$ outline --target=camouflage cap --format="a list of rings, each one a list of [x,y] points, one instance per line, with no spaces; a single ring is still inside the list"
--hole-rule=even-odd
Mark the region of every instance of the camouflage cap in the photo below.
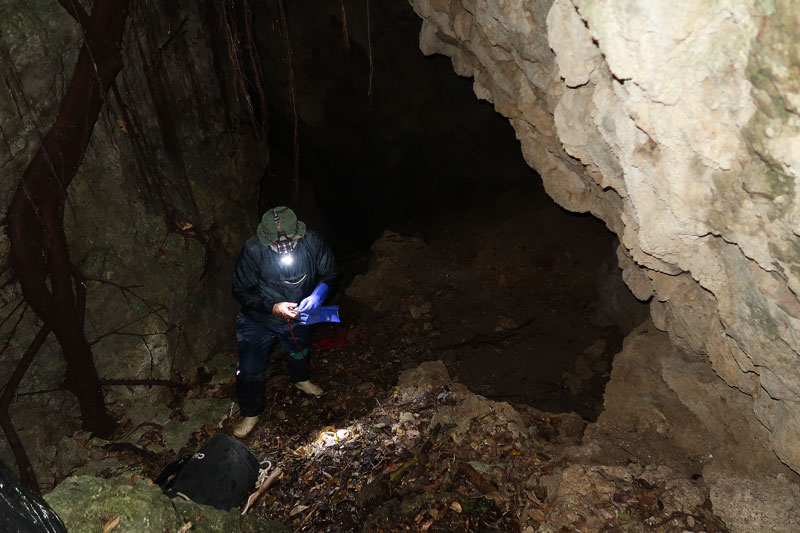
[[[306,229],[306,224],[298,220],[295,214],[290,208],[283,206],[277,206],[266,211],[262,217],[261,222],[258,226],[256,233],[261,243],[267,246],[276,241],[278,238],[279,229],[285,232],[286,236],[291,239],[300,238],[304,236]]]

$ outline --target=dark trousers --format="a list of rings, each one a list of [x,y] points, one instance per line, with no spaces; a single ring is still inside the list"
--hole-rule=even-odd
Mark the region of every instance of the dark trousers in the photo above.
[[[237,317],[237,340],[239,360],[236,372],[236,393],[241,413],[245,416],[257,416],[264,411],[265,403],[265,391],[264,374],[268,364],[270,350],[276,338],[284,350],[289,354],[287,358],[291,382],[310,380],[308,348],[311,340],[311,327],[300,324],[293,324],[290,329],[288,324],[272,324],[253,320],[240,313]]]

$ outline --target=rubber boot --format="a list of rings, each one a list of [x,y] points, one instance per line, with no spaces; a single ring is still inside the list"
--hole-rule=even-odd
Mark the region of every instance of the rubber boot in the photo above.
[[[233,433],[235,437],[241,438],[246,437],[252,430],[260,418],[257,416],[253,416],[251,417],[244,417],[235,427]]]
[[[308,380],[295,383],[295,385],[298,389],[307,394],[317,397],[322,395],[324,391],[320,387]]]

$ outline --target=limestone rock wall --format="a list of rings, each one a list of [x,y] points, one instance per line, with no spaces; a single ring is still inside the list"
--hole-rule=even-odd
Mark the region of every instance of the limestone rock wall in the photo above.
[[[539,172],[550,195],[566,209],[596,214],[621,238],[619,257],[624,279],[638,299],[651,301],[651,315],[656,326],[669,332],[674,343],[707,357],[719,377],[751,398],[753,414],[769,433],[769,443],[779,458],[795,470],[800,470],[800,301],[800,200],[795,182],[800,171],[800,75],[797,52],[800,36],[796,11],[789,0],[685,0],[667,3],[638,0],[410,0],[424,22],[419,41],[424,54],[448,54],[458,75],[473,77],[475,94],[511,120],[528,164]]]
[[[267,160],[263,143],[240,117],[240,111],[233,91],[220,13],[212,3],[190,2],[180,7],[172,1],[130,2],[122,53],[124,66],[106,100],[80,170],[68,190],[64,217],[72,261],[86,280],[86,337],[90,342],[101,379],[143,379],[189,381],[195,377],[201,362],[223,343],[231,344],[236,305],[230,294],[230,273],[239,247],[254,228],[258,183]],[[0,46],[7,55],[0,57],[0,75],[4,89],[0,93],[0,219],[4,218],[19,179],[57,113],[83,38],[80,27],[56,0],[13,0],[0,4]],[[53,476],[37,458],[52,459],[58,439],[80,427],[74,397],[59,388],[65,371],[59,345],[51,336],[41,349],[21,385],[10,413],[32,459],[40,481],[47,487]],[[4,232],[0,240],[0,381],[8,378],[38,329],[35,314],[23,304],[13,268],[8,268],[9,244]],[[108,386],[105,397],[114,414],[122,416],[136,398],[158,396],[169,389]],[[1,438],[0,453],[9,465],[14,463]]]

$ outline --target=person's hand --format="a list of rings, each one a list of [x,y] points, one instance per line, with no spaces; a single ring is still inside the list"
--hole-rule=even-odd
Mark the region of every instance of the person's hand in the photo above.
[[[296,309],[297,313],[309,315],[316,311],[321,305],[328,291],[328,286],[324,283],[320,283],[308,297],[302,300],[300,304]]]
[[[278,302],[273,307],[273,315],[285,320],[296,318],[298,315],[298,311],[296,310],[297,304],[293,302]]]
[[[300,305],[296,309],[298,313],[303,314],[310,314],[317,310],[321,306],[322,300],[318,295],[312,293],[311,295],[301,301]]]

